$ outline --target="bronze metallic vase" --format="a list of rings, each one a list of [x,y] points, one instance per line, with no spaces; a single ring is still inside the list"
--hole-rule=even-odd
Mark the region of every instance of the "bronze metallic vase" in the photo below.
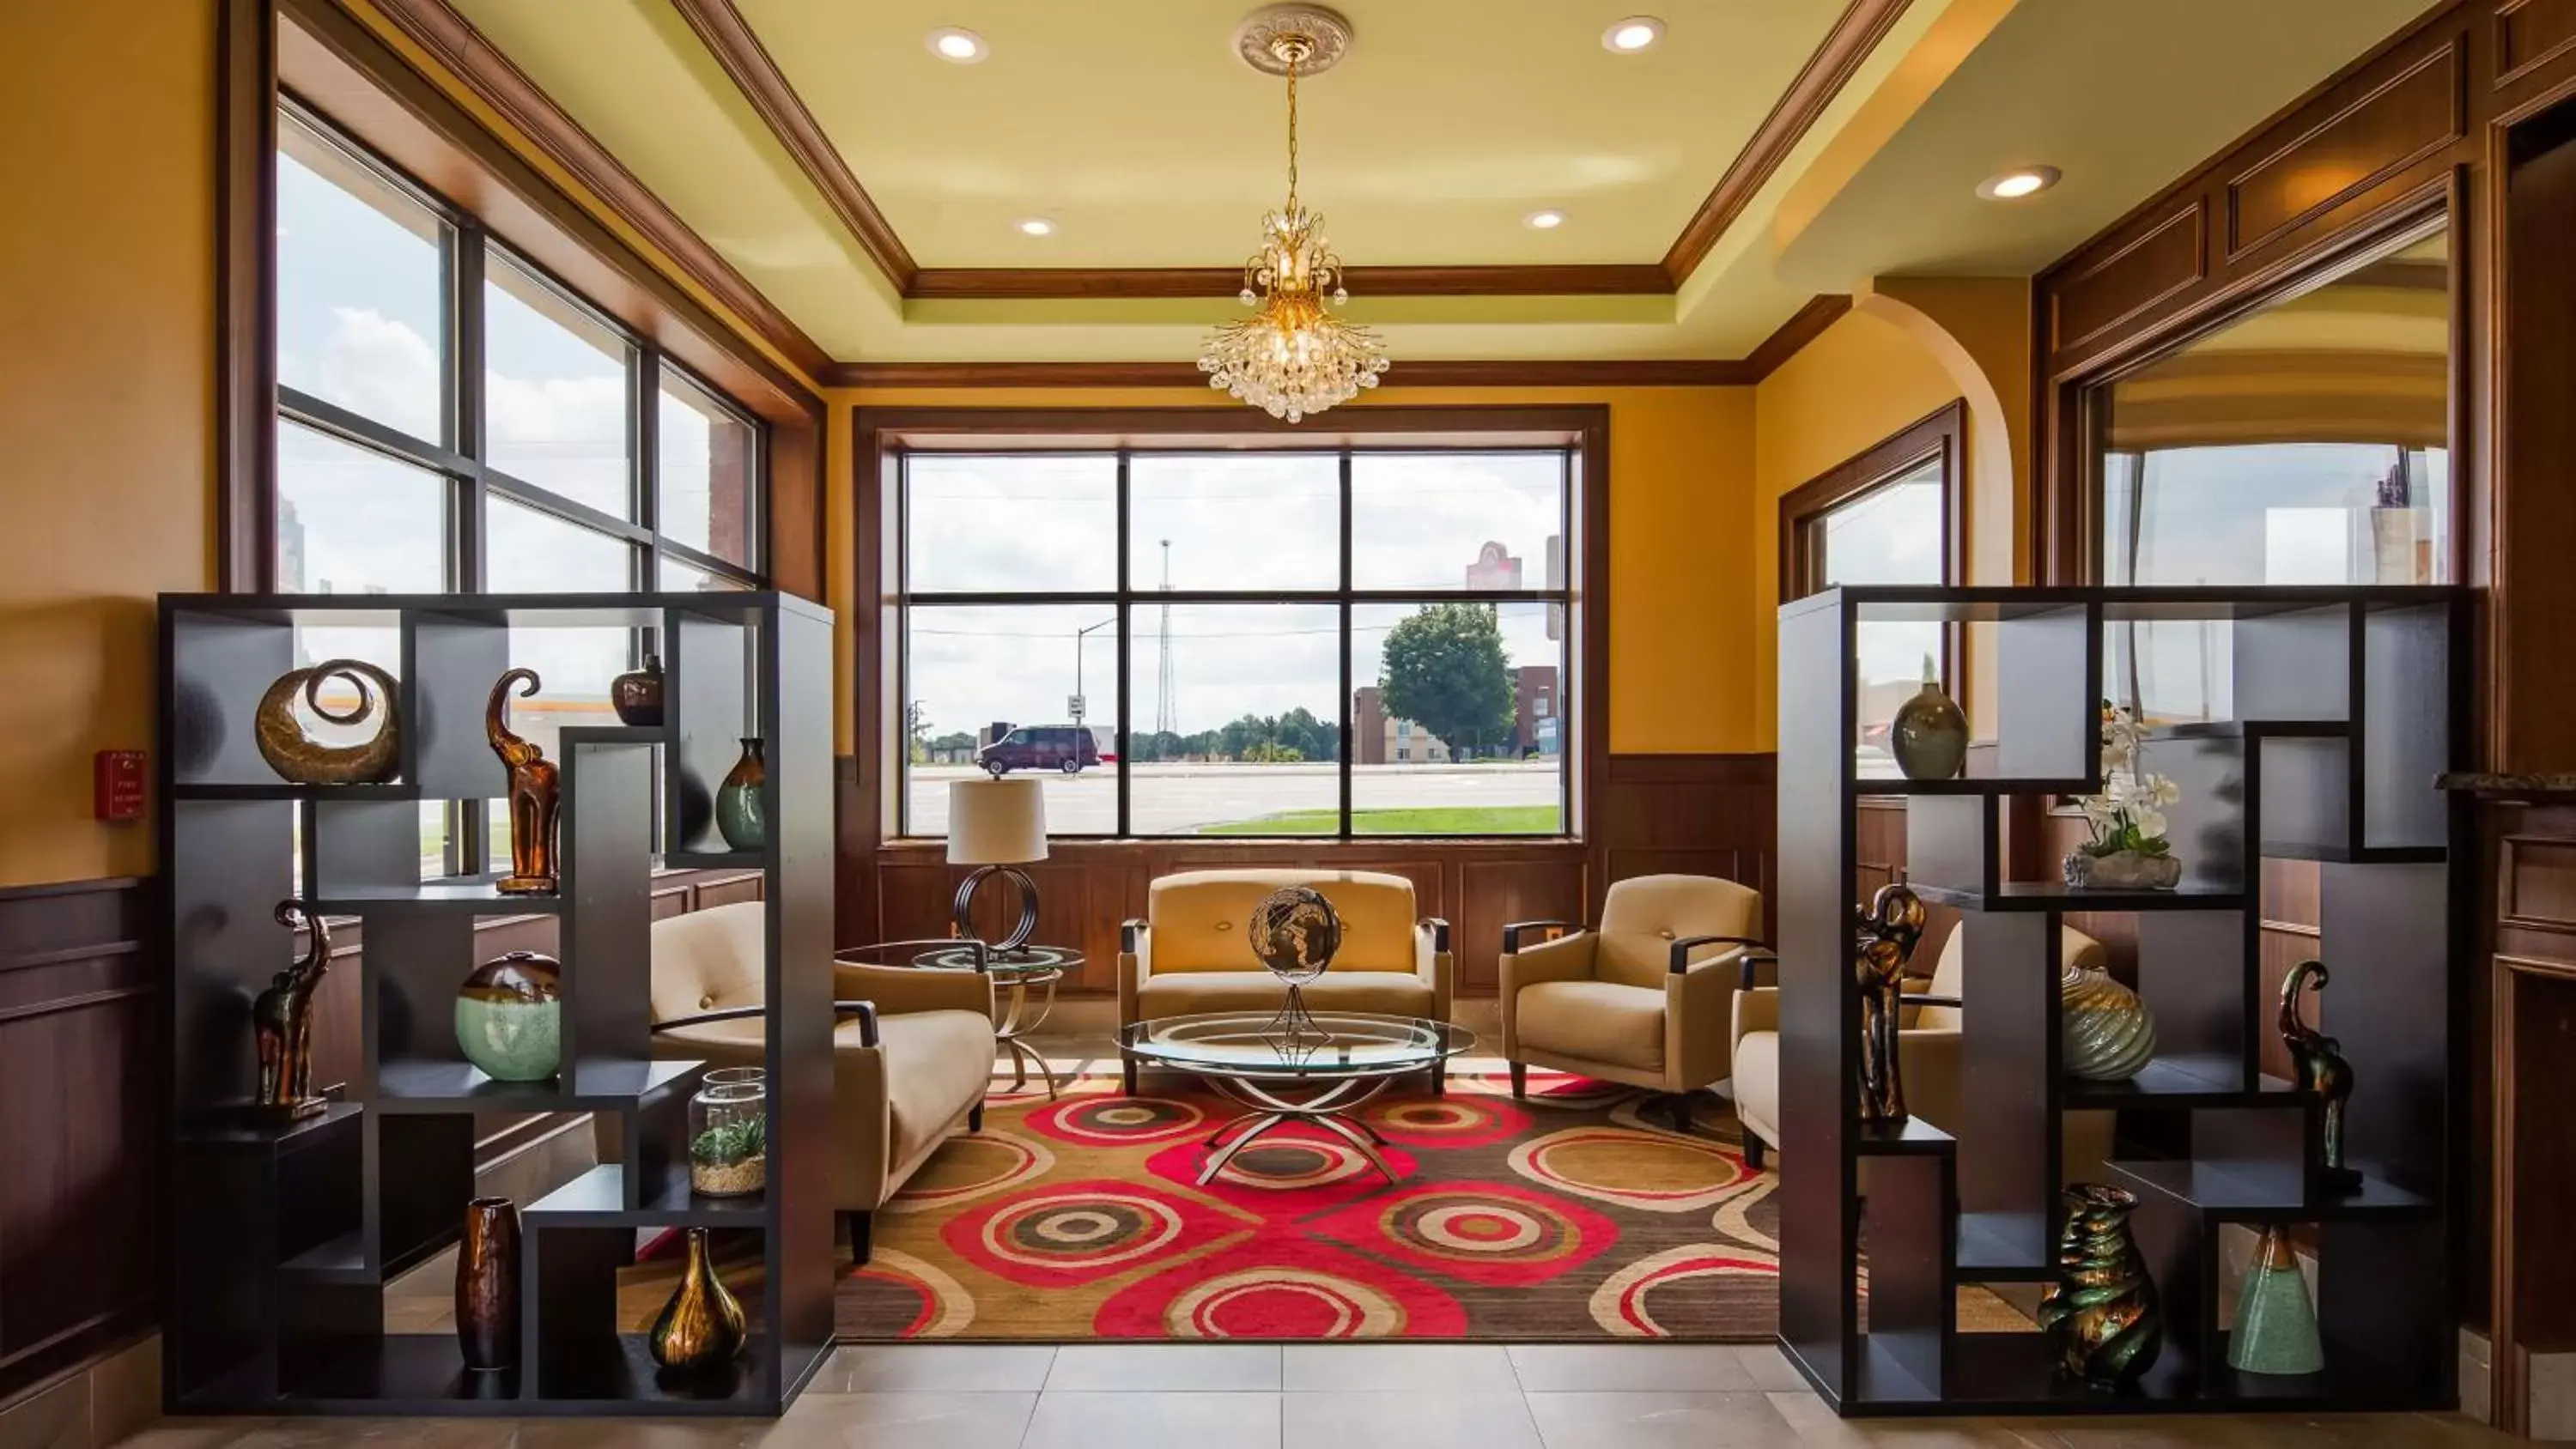
[[[747,1339],[747,1319],[739,1302],[725,1288],[713,1270],[707,1228],[686,1229],[686,1266],[679,1287],[656,1319],[649,1334],[649,1349],[655,1363],[676,1374],[695,1374],[723,1368],[741,1353]]]
[[[470,1370],[490,1371],[514,1368],[519,1362],[521,1315],[519,1269],[520,1222],[514,1203],[503,1197],[476,1198],[468,1204],[455,1284],[455,1312],[464,1365]]]
[[[2160,1298],[2129,1231],[2128,1220],[2138,1203],[2133,1193],[2105,1185],[2078,1183],[2063,1188],[2064,1225],[2059,1236],[2056,1277],[2039,1303],[2038,1322],[2050,1339],[2062,1370],[2097,1388],[2115,1388],[2138,1379],[2156,1361],[2163,1338]]]
[[[541,684],[534,670],[513,667],[497,680],[487,702],[486,719],[487,741],[507,769],[507,805],[512,865],[511,873],[495,884],[499,893],[515,895],[554,895],[558,890],[556,852],[559,828],[559,780],[557,764],[544,758],[542,747],[510,731],[506,719],[511,686],[524,681],[523,695],[534,696]]]
[[[611,684],[611,703],[621,722],[627,726],[643,727],[660,726],[664,721],[665,675],[658,655],[647,654],[642,668],[618,676]]]

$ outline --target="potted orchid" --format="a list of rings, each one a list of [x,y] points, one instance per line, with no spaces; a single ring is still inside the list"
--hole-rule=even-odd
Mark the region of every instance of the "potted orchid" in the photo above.
[[[2105,699],[2100,708],[2100,742],[2104,792],[2077,800],[2092,837],[2063,859],[2063,874],[2068,886],[2116,889],[2171,889],[2180,881],[2181,863],[2171,852],[2165,808],[2179,801],[2180,789],[2171,779],[2142,770],[2142,745],[2149,732],[2131,711]]]

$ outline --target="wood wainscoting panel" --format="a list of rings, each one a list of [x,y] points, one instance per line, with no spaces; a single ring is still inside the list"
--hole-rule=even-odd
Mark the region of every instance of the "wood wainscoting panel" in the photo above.
[[[2498,874],[2498,924],[2506,929],[2576,936],[2576,839],[2512,833],[2501,838]]]
[[[149,1324],[158,1284],[157,1212],[162,1111],[160,1062],[168,976],[162,934],[151,921],[153,892],[148,881],[112,879],[0,891],[0,1104],[0,1264],[0,1398],[117,1343]]]
[[[2046,291],[2051,347],[2062,352],[2082,348],[2205,278],[2207,205],[2196,195],[2135,225],[2131,236],[2113,239],[2108,250]]]
[[[1119,924],[1145,913],[1151,881],[1181,870],[1228,868],[1381,871],[1413,882],[1419,912],[1450,922],[1462,993],[1489,994],[1497,983],[1501,926],[1539,916],[1592,920],[1609,881],[1641,873],[1682,872],[1721,875],[1765,891],[1767,911],[1773,878],[1775,761],[1771,755],[1611,755],[1591,838],[1254,839],[1203,837],[1055,841],[1047,860],[1027,868],[1041,891],[1037,940],[1082,948],[1088,964],[1063,987],[1070,993],[1113,992]],[[842,945],[947,936],[954,893],[969,868],[949,865],[939,840],[898,840],[854,849],[867,830],[844,801],[839,936]],[[998,888],[989,888],[977,905],[979,929],[998,935],[1016,916]]]
[[[2321,118],[2235,176],[2227,185],[2228,255],[2232,259],[2265,244],[2451,145],[2465,134],[2467,119],[2463,86],[2465,37],[2456,37]]]
[[[2500,6],[2494,18],[2495,84],[2500,89],[2576,49],[2576,0],[2508,0]]]

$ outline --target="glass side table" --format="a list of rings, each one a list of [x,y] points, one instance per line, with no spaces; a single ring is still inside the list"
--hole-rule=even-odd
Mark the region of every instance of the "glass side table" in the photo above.
[[[1011,1053],[1015,1071],[1013,1090],[1024,1089],[1032,1066],[1043,1081],[1050,1101],[1057,1098],[1059,1084],[1041,1053],[1022,1039],[1043,1025],[1054,1005],[1058,985],[1068,972],[1077,971],[1086,963],[1083,953],[1073,948],[1030,944],[1011,951],[986,950],[984,969],[997,988],[996,1042]],[[963,943],[918,953],[911,963],[922,970],[976,970],[977,952],[973,944]],[[1032,989],[1038,993],[1032,1008]]]

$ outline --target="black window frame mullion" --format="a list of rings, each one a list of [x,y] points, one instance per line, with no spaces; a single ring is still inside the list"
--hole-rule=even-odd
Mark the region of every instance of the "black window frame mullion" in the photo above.
[[[900,449],[896,454],[894,583],[896,604],[894,699],[896,703],[897,763],[896,837],[903,838],[909,830],[911,812],[910,707],[910,649],[913,602],[909,587],[910,541],[910,491],[912,450]]]
[[[1338,636],[1339,642],[1339,715],[1341,742],[1338,751],[1338,839],[1346,843],[1353,837],[1353,747],[1355,740],[1352,666],[1354,598],[1353,488],[1354,454],[1348,446],[1341,449],[1338,460],[1339,546]]]
[[[1570,446],[1560,453],[1560,525],[1558,535],[1558,589],[1565,601],[1556,604],[1558,628],[1554,709],[1556,720],[1560,782],[1560,824],[1564,835],[1576,836],[1577,769],[1570,766],[1584,756],[1578,753],[1573,731],[1606,728],[1606,722],[1585,718],[1570,725],[1566,716],[1567,701],[1576,697],[1576,618],[1571,586],[1577,553],[1576,520],[1583,515],[1576,494],[1577,487],[1593,486],[1591,479],[1579,477],[1578,451]],[[1548,559],[1540,559],[1542,585],[1547,583]],[[1594,588],[1602,587],[1601,581],[1591,581]]]
[[[451,346],[442,384],[448,393],[452,449],[472,466],[454,477],[455,527],[451,545],[452,588],[459,593],[484,593],[488,582],[488,519],[481,464],[486,447],[483,375],[486,353],[483,285],[485,274],[485,231],[469,217],[450,221],[451,255],[447,304]],[[449,801],[446,808],[450,836],[449,865],[457,874],[476,875],[490,869],[490,801]]]
[[[1132,591],[1130,539],[1130,450],[1121,447],[1117,454],[1115,468],[1115,518],[1117,647],[1118,755],[1114,827],[1117,838],[1132,838],[1131,799],[1132,731]]]
[[[629,476],[633,516],[644,532],[640,588],[647,592],[658,589],[661,546],[659,533],[658,412],[660,356],[656,349],[630,341],[628,426]]]

